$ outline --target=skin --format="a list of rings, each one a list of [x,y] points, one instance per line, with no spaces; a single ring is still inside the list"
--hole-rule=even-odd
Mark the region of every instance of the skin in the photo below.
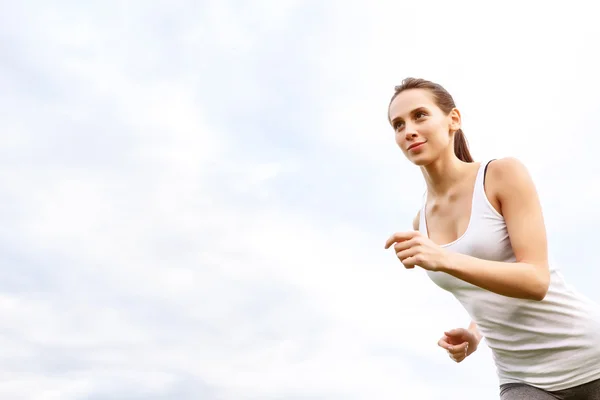
[[[399,94],[390,104],[389,113],[397,144],[409,161],[421,168],[428,190],[426,216],[428,223],[428,238],[419,232],[419,214],[414,218],[412,231],[397,232],[390,236],[384,245],[386,249],[393,247],[398,258],[405,268],[412,269],[416,266],[426,270],[444,272],[484,289],[506,296],[540,301],[544,299],[549,286],[550,276],[548,263],[546,230],[536,189],[528,172],[522,163],[513,158],[501,158],[489,164],[485,184],[485,192],[492,206],[504,217],[516,260],[512,263],[484,260],[462,254],[452,253],[439,246],[456,240],[466,231],[471,212],[471,200],[473,193],[473,185],[480,163],[465,163],[456,157],[453,146],[454,134],[461,126],[460,112],[455,108],[446,114],[436,104],[433,95],[425,89],[410,89]],[[467,329],[460,328],[445,332],[438,345],[447,350],[453,360],[460,362],[477,349],[481,335],[473,321]],[[424,143],[416,149],[408,150],[414,143]]]

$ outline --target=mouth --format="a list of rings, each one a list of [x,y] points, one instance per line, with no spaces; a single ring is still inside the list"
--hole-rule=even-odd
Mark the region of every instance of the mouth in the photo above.
[[[414,150],[419,148],[424,144],[427,142],[418,142],[410,145],[407,150],[409,151]]]

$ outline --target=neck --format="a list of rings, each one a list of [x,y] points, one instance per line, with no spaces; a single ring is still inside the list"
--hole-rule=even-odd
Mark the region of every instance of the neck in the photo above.
[[[442,157],[428,165],[421,167],[422,172],[426,182],[427,188],[429,193],[435,196],[442,196],[447,194],[450,190],[453,187],[464,178],[469,167],[469,163],[464,162],[459,159],[453,154],[443,157]]]

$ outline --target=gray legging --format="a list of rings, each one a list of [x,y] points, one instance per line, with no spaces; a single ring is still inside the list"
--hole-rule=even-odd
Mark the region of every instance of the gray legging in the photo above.
[[[578,386],[564,390],[549,392],[524,384],[518,383],[504,384],[500,386],[500,396],[501,400],[600,400],[600,379]]]

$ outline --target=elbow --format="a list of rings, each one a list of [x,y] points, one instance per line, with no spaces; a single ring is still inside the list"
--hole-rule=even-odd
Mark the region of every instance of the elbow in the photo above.
[[[547,287],[544,291],[544,289],[539,289],[534,292],[533,292],[530,294],[530,298],[531,300],[540,301],[544,300],[546,296],[548,289]]]
[[[544,300],[548,292],[550,284],[550,274],[547,268],[541,273],[540,273],[536,280],[534,285],[532,285],[530,295],[529,297],[531,300],[540,301]]]

